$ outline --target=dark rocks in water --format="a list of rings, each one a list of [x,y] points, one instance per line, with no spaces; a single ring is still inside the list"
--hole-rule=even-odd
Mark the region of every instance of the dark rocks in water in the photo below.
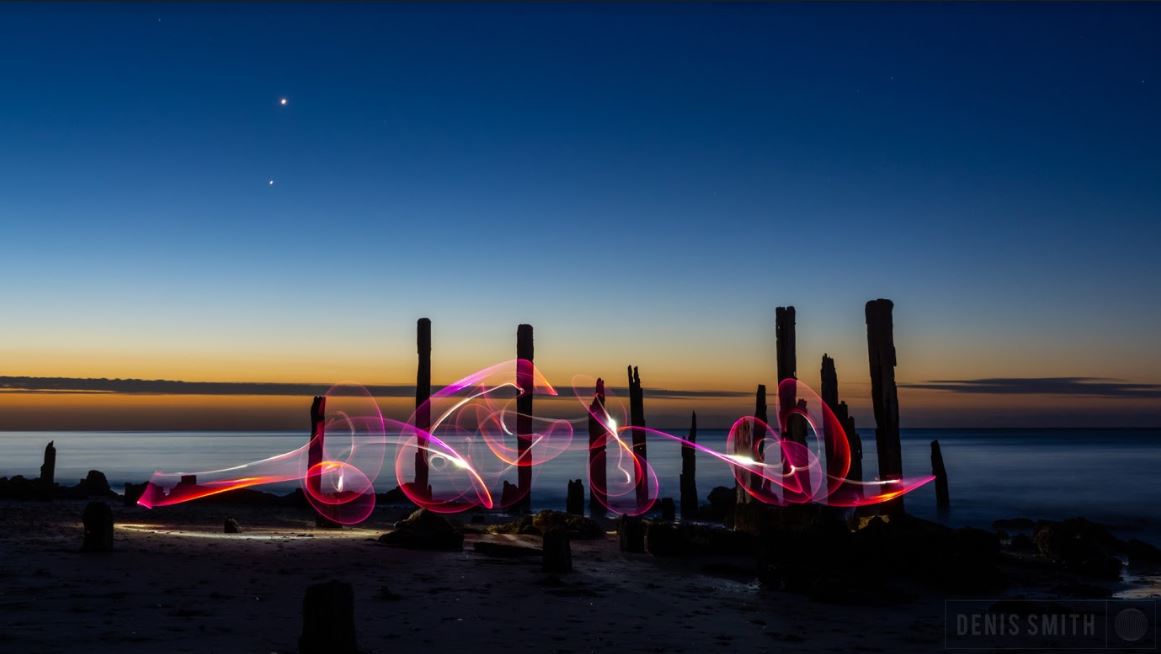
[[[533,401],[535,390],[535,383],[533,366],[534,356],[534,335],[533,326],[529,324],[519,324],[517,330],[517,341],[516,384],[519,393],[516,400],[516,436],[518,452],[517,467],[518,488],[520,492],[519,503],[512,508],[525,513],[531,512],[532,461],[531,452],[533,441]]]
[[[487,530],[491,533],[508,534],[541,535],[554,530],[563,530],[573,539],[581,540],[603,538],[606,532],[592,519],[577,515],[550,510],[544,510],[535,514],[522,516],[511,522],[492,526]]]
[[[78,491],[90,496],[101,496],[105,497],[115,495],[111,490],[106,477],[103,472],[95,470],[89,470],[85,478],[75,487]]]
[[[645,552],[645,525],[641,517],[622,515],[618,521],[617,528],[620,549],[622,552],[641,553]]]
[[[442,516],[423,508],[417,510],[403,520],[396,523],[393,531],[381,535],[378,542],[391,546],[413,549],[447,551],[461,551],[463,547],[463,532]]]
[[[703,508],[699,515],[702,519],[718,521],[724,521],[732,514],[736,504],[736,494],[734,489],[719,486],[712,489],[707,497],[708,506]]]
[[[224,533],[229,534],[238,534],[242,531],[237,520],[231,517],[227,517],[224,521]]]
[[[113,542],[114,526],[113,515],[109,505],[103,502],[95,501],[90,503],[85,507],[82,517],[84,529],[82,551],[89,552],[106,552],[113,550]]]
[[[1059,522],[1043,521],[1035,527],[1033,539],[1040,555],[1049,560],[1058,563],[1067,570],[1081,574],[1108,579],[1119,579],[1123,564],[1111,552],[1124,550],[1124,544],[1110,534],[1106,528],[1082,518],[1073,518]]]
[[[699,510],[699,503],[696,484],[696,459],[694,446],[684,443],[681,448],[681,456],[682,466],[679,480],[680,484],[680,502],[682,519],[687,520],[696,518]],[[697,419],[696,412],[691,413],[691,424],[687,441],[691,443],[696,443],[697,433]]]
[[[299,654],[357,654],[358,650],[354,623],[354,603],[352,584],[338,581],[330,581],[308,587],[303,602],[303,624],[299,644]]]
[[[123,501],[125,506],[134,506],[146,490],[147,483],[135,484],[126,481],[124,488]]]
[[[50,441],[45,448],[43,462],[40,471],[39,483],[46,491],[51,491],[55,485],[55,474],[56,452],[54,445],[54,441]]]
[[[662,498],[659,504],[660,512],[662,521],[673,522],[676,518],[676,507],[672,498]]]
[[[582,480],[577,479],[568,481],[567,492],[566,507],[567,513],[575,515],[584,515],[584,486]]]
[[[933,523],[904,516],[876,517],[863,521],[859,529],[852,531],[836,512],[820,510],[804,523],[782,527],[772,526],[761,535],[759,554],[759,579],[767,585],[829,601],[855,603],[877,602],[894,594],[893,581],[905,577],[948,592],[977,593],[997,591],[1006,585],[1006,579],[998,566],[999,542],[994,534],[974,529],[952,529]]]
[[[544,532],[542,548],[542,570],[547,573],[554,574],[572,572],[572,560],[570,539],[567,532],[561,528]]]
[[[937,439],[931,442],[931,455],[932,473],[935,478],[934,483],[935,487],[937,510],[942,514],[947,512],[950,505],[947,473],[942,456],[940,445]]]

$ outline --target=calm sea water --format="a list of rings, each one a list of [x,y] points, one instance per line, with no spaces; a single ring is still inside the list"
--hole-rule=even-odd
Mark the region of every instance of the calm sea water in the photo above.
[[[903,432],[904,471],[909,475],[930,473],[930,440],[940,440],[949,477],[953,510],[947,521],[960,525],[987,526],[993,519],[1012,517],[1056,518],[1084,515],[1161,543],[1161,430],[913,430]],[[37,476],[45,443],[54,439],[58,451],[57,480],[72,484],[92,468],[103,471],[117,490],[127,481],[142,482],[155,470],[196,471],[223,468],[270,457],[299,447],[306,440],[302,433],[254,432],[0,432],[0,476]],[[562,508],[568,478],[585,478],[585,456],[583,450],[571,450],[538,469],[533,488],[534,508]],[[649,457],[661,480],[662,496],[676,497],[681,450],[675,443],[650,440]],[[727,467],[704,454],[698,459],[698,488],[702,499],[715,485],[732,486],[733,480]],[[935,518],[933,489],[929,485],[907,496],[908,511],[924,517]],[[864,468],[875,471],[874,432],[860,430],[864,444]],[[705,430],[699,433],[699,442],[719,450],[724,448],[725,431]],[[395,486],[389,467],[376,484],[381,493]]]

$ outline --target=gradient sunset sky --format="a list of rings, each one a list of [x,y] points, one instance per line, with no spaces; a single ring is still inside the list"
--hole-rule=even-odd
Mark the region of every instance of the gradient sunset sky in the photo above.
[[[535,325],[537,364],[561,387],[577,373],[623,382],[625,364],[639,365],[646,388],[724,391],[718,398],[652,400],[645,413],[654,425],[680,425],[694,406],[716,427],[753,407],[750,398],[730,394],[774,382],[774,306],[797,306],[799,378],[817,388],[820,355],[836,357],[842,395],[869,427],[864,301],[893,298],[904,426],[1161,426],[1161,4],[933,4],[348,5],[0,4],[0,377],[108,377],[202,381],[409,384],[415,376],[415,318],[432,318],[436,384],[514,356],[516,324]],[[280,427],[303,425],[310,398],[49,393],[0,391],[0,429]]]

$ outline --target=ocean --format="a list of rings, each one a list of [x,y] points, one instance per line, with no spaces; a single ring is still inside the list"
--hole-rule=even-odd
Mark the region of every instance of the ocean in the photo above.
[[[952,509],[946,521],[953,525],[988,527],[997,518],[1025,517],[1054,519],[1080,515],[1111,525],[1120,533],[1133,534],[1161,545],[1161,483],[1161,429],[1112,429],[1090,430],[1042,429],[905,429],[902,436],[905,475],[930,473],[930,441],[939,439],[948,472]],[[70,432],[0,432],[0,476],[38,476],[45,443],[55,441],[57,453],[57,481],[73,485],[91,469],[102,470],[117,491],[126,482],[143,482],[156,470],[194,472],[235,466],[293,450],[305,443],[306,434],[283,432]],[[537,468],[533,484],[533,508],[563,508],[568,478],[586,478],[584,450],[575,448]],[[651,438],[648,455],[661,483],[661,496],[677,498],[681,448],[675,443]],[[724,463],[699,453],[697,475],[699,494],[703,499],[714,486],[733,486],[733,478]],[[906,496],[906,510],[921,517],[936,519],[934,491],[930,484]],[[873,430],[859,430],[864,444],[864,467],[870,475],[876,468]],[[725,442],[724,430],[700,430],[698,442],[721,451]],[[380,493],[396,486],[389,464],[375,484]],[[286,493],[294,487],[285,485],[266,489]]]

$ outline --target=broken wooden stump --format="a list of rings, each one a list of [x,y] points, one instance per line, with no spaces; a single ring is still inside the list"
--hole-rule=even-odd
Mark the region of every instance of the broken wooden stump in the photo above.
[[[893,303],[885,298],[867,302],[865,308],[873,410],[875,416],[879,479],[884,481],[902,479],[902,464],[898,399],[895,378],[896,354],[893,339]],[[885,512],[891,514],[903,511],[903,501],[900,497],[884,504]]]
[[[695,449],[691,444],[696,443],[697,431],[697,419],[696,412],[692,412],[690,430],[687,440],[689,444],[683,444],[681,449],[682,471],[680,475],[680,499],[681,513],[683,520],[690,520],[696,518],[699,508],[699,503],[696,485],[696,466]]]
[[[315,396],[310,410],[311,434],[308,444],[306,485],[309,492],[317,499],[323,496],[322,481],[323,472],[321,464],[324,460],[325,432],[325,418],[326,396]],[[327,518],[316,511],[315,519],[316,527],[323,528],[341,528],[341,525]]]
[[[148,482],[138,484],[134,484],[127,481],[124,485],[123,501],[125,506],[134,506],[146,490]]]
[[[938,440],[931,441],[931,453],[932,473],[935,477],[935,482],[936,502],[938,511],[942,514],[946,513],[949,508],[949,492],[947,474]]]
[[[753,449],[752,437],[754,424],[750,421],[744,419],[739,421],[734,436],[734,449],[733,454],[739,457],[752,457]],[[753,500],[742,480],[749,480],[751,472],[742,469],[737,475],[735,482],[735,504],[747,504]]]
[[[618,521],[617,528],[620,550],[624,552],[641,553],[645,551],[645,526],[641,518],[636,516],[632,516],[622,515]]]
[[[533,397],[535,390],[535,382],[533,368],[534,351],[533,328],[530,324],[519,324],[517,331],[517,361],[516,382],[519,392],[517,400],[516,432],[518,449],[517,468],[517,486],[521,494],[518,510],[527,513],[531,511],[532,462],[531,451],[533,439]]]
[[[589,443],[589,510],[591,515],[595,516],[603,514],[605,510],[603,498],[607,492],[606,454],[608,441],[608,428],[601,419],[605,416],[605,403],[606,397],[603,379],[597,378],[594,398],[589,407],[588,425]]]
[[[83,511],[82,520],[84,529],[82,551],[89,552],[105,552],[113,550],[114,519],[111,509],[105,502],[94,501],[89,503]]]
[[[568,532],[562,529],[547,530],[543,535],[542,548],[542,570],[547,573],[557,574],[571,572],[572,568],[571,543]]]
[[[351,584],[338,581],[330,581],[309,586],[306,591],[303,602],[303,624],[299,644],[299,654],[357,654],[357,649],[353,610],[354,606],[353,590]]]
[[[50,441],[45,448],[43,462],[40,471],[39,483],[44,491],[51,492],[55,485],[55,474],[56,452],[54,445],[54,441]]]
[[[582,480],[577,479],[568,481],[566,505],[566,512],[575,515],[584,515],[584,486]]]
[[[834,360],[825,353],[822,358],[821,371],[821,399],[828,406],[843,430],[850,452],[850,465],[845,478],[851,482],[862,482],[862,443],[856,429],[854,419],[850,414],[847,403],[839,400],[837,373]],[[824,436],[826,443],[827,471],[832,475],[840,473],[839,466],[831,463],[832,457],[838,459],[833,449],[833,435],[829,433],[830,426],[824,422]],[[855,492],[861,495],[861,490],[855,490]]]

